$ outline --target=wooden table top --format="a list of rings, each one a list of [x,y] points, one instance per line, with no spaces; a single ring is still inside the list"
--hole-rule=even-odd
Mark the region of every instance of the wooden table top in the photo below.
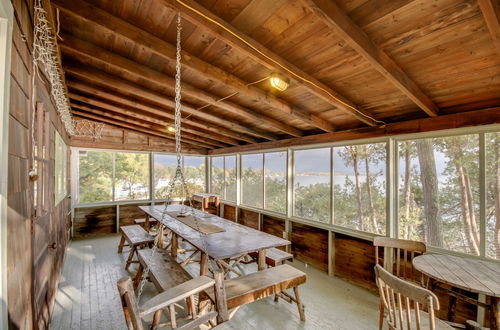
[[[204,235],[167,214],[163,215],[165,205],[158,205],[156,206],[140,206],[139,208],[150,216],[160,221],[171,230],[186,240],[200,250],[204,251],[210,257],[217,260],[235,257],[262,249],[266,249],[281,246],[289,245],[291,242],[287,240],[250,228],[225,219],[214,215],[202,212],[198,210],[194,210],[196,215],[202,215],[199,220],[211,223],[225,229],[225,232]],[[170,205],[167,212],[176,211],[180,211],[181,205]]]
[[[434,279],[446,284],[469,291],[483,294],[493,297],[500,297],[500,263],[470,258],[447,255],[429,254],[424,254],[413,259],[413,265],[417,270]]]

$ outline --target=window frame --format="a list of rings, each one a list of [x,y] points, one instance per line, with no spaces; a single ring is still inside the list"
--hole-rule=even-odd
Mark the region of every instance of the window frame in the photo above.
[[[154,176],[154,154],[165,155],[170,155],[175,156],[175,153],[169,153],[146,151],[141,151],[118,149],[92,148],[84,147],[71,147],[71,161],[73,165],[71,168],[71,188],[72,196],[75,196],[72,206],[74,208],[101,206],[124,205],[142,203],[150,204],[166,202],[168,199],[155,199]],[[111,201],[107,201],[88,203],[80,203],[79,174],[79,151],[108,152],[113,154],[112,158],[113,162],[112,169],[112,197]],[[115,167],[116,153],[124,153],[147,154],[149,155],[149,159],[148,163],[149,167],[149,174],[148,178],[149,182],[149,198],[145,199],[125,200],[121,200],[117,201],[115,197],[115,177],[116,179]],[[207,172],[209,168],[207,161],[209,157],[207,155],[191,154],[182,154],[182,166],[184,163],[184,156],[192,156],[205,158],[205,192],[208,192],[208,177]],[[177,202],[180,198],[176,198],[172,199]]]
[[[500,124],[492,124],[483,126],[465,127],[427,132],[419,132],[390,136],[344,141],[340,141],[283,148],[276,148],[247,152],[225,153],[210,155],[208,158],[235,155],[237,159],[237,193],[241,196],[241,156],[248,154],[259,153],[266,154],[266,153],[283,151],[287,153],[287,203],[286,214],[278,213],[269,210],[243,205],[239,197],[236,203],[220,199],[226,204],[272,216],[285,218],[286,222],[302,223],[327,230],[360,238],[370,240],[379,235],[337,225],[333,222],[335,216],[333,195],[334,159],[334,154],[332,149],[330,162],[331,170],[331,204],[330,223],[324,223],[314,220],[293,216],[294,202],[294,194],[293,189],[295,177],[295,158],[292,153],[297,150],[327,148],[382,143],[386,143],[386,167],[385,171],[386,179],[385,189],[386,203],[386,232],[385,237],[399,238],[399,227],[398,222],[399,212],[398,208],[399,202],[398,186],[399,182],[399,173],[398,158],[399,154],[398,143],[407,140],[427,138],[440,138],[461,135],[479,134],[480,195],[480,216],[479,227],[481,243],[479,256],[432,246],[428,246],[429,251],[439,253],[498,261],[500,261],[486,256],[486,222],[485,209],[486,183],[485,162],[486,158],[485,145],[485,134],[489,133],[500,132]]]

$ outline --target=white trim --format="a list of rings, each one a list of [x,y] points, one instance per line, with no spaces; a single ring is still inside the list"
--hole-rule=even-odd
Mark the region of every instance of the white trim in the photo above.
[[[13,21],[14,15],[12,6],[10,0],[0,0],[0,329],[7,329],[8,319],[8,311],[7,306],[8,302],[7,291],[7,208],[8,160],[9,116],[10,94],[11,53],[12,41]]]

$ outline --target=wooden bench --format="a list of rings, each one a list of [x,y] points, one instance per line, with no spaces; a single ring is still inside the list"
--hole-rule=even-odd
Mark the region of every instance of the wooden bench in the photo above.
[[[275,248],[269,248],[271,249],[266,249],[266,259],[265,261],[267,265],[271,267],[275,267],[282,264],[286,261],[293,261],[293,255],[285,251]],[[258,257],[258,253],[257,252],[253,252],[249,254],[255,261]]]
[[[134,219],[134,223],[137,225],[139,225],[145,229],[147,232],[152,227],[150,226],[154,226],[159,222],[155,219],[150,219],[146,220],[145,218],[140,218],[142,219]]]
[[[124,246],[129,246],[130,250],[128,258],[126,264],[125,268],[127,271],[131,263],[138,263],[138,261],[134,261],[133,257],[137,250],[142,247],[153,244],[155,239],[142,227],[138,225],[132,225],[130,226],[124,226],[120,227],[120,231],[122,235],[118,249],[118,253],[122,253]]]
[[[187,281],[191,280],[192,276],[183,268],[179,264],[170,254],[166,253],[159,248],[151,260],[152,249],[142,249],[137,252],[139,263],[139,267],[135,278],[134,287],[137,287],[142,277],[143,272],[146,267],[149,266],[149,278],[159,292],[161,292]]]
[[[224,286],[227,299],[227,310],[233,309],[231,316],[235,313],[238,308],[244,305],[264,298],[273,295],[281,293],[288,289],[293,288],[295,297],[291,297],[291,300],[297,304],[298,309],[301,321],[305,321],[304,307],[299,297],[298,286],[306,282],[306,274],[303,272],[289,265],[283,264],[247,275],[224,281]],[[212,290],[205,290],[212,300],[215,299]]]

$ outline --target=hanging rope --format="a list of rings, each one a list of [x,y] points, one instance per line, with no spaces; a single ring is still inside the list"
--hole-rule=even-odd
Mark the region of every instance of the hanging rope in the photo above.
[[[182,189],[181,202],[181,215],[188,215],[193,208],[188,187],[186,183],[182,165],[181,142],[181,92],[181,33],[182,29],[180,12],[177,17],[177,32],[176,55],[175,95],[175,121],[174,125],[175,129],[176,156],[177,162],[174,178],[170,181],[167,189],[166,202],[162,217],[158,224],[162,227],[167,220],[168,214],[167,215],[168,207],[172,201],[171,197],[177,182],[180,181]],[[151,256],[143,273],[139,287],[137,300],[139,300],[142,294],[145,283],[150,270],[149,265],[153,264],[154,257],[157,252],[159,241],[163,231],[159,231],[156,235],[152,250]],[[198,218],[193,215],[196,225],[196,229],[200,236],[203,246],[203,250],[207,251],[206,243],[203,235],[200,230]],[[189,200],[189,209],[187,209],[184,202],[186,198]]]

